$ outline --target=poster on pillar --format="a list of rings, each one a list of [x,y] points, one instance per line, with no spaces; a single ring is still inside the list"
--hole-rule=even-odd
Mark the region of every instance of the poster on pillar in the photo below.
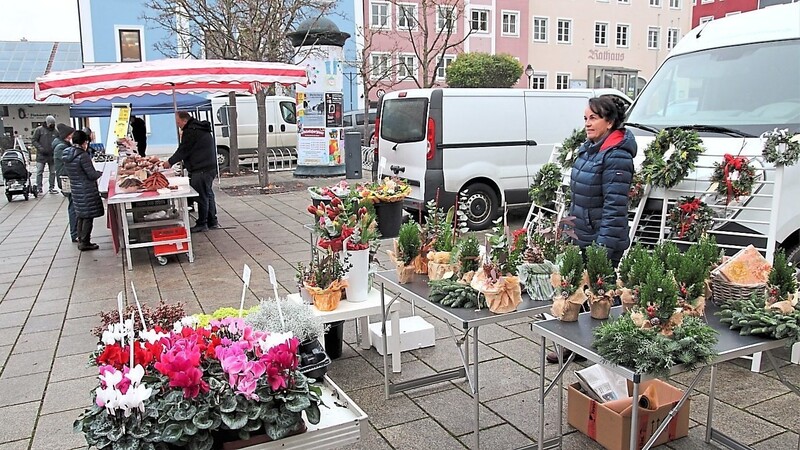
[[[343,109],[343,77],[341,63],[343,55],[342,48],[331,46],[315,47],[314,52],[300,52],[297,57],[296,64],[306,67],[309,78],[308,86],[297,86],[298,148],[298,165],[315,166],[334,166],[343,164],[343,135],[342,131]]]

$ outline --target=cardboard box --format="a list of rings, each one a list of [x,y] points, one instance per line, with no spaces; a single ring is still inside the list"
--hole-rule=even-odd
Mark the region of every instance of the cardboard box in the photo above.
[[[609,450],[629,450],[632,408],[619,413],[593,400],[581,391],[579,382],[568,386],[568,423]],[[640,392],[644,392],[651,383],[655,385],[660,406],[653,411],[639,407],[639,425],[637,429],[637,450],[642,448],[653,433],[667,417],[670,411],[682,397],[684,392],[660,380],[650,380],[640,384]],[[688,435],[690,404],[690,399],[687,400],[656,441],[654,447]]]
[[[400,331],[400,342],[401,352],[413,350],[421,348],[430,347],[435,345],[435,331],[433,325],[427,322],[421,316],[412,316],[399,319]],[[369,324],[370,341],[371,345],[375,347],[379,354],[383,355],[383,338],[381,332],[381,323]],[[393,355],[394,351],[393,340],[389,340],[387,347],[389,353]],[[391,321],[386,321],[386,333],[391,338]]]

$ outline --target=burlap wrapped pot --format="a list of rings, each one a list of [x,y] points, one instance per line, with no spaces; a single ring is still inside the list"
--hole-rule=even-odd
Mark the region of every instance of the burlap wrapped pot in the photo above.
[[[438,252],[432,251],[427,254],[427,272],[429,280],[441,280],[445,274],[449,272],[455,273],[458,272],[459,264],[450,264],[451,252]]]
[[[595,319],[602,320],[608,319],[613,302],[613,293],[603,293],[603,295],[598,295],[589,291],[587,294],[588,301],[590,308],[590,316]]]
[[[341,300],[343,290],[347,285],[346,281],[335,280],[328,288],[324,289],[306,284],[305,286],[312,298],[314,305],[321,311],[333,311],[338,307]]]
[[[428,274],[428,260],[426,256],[421,253],[414,258],[411,263],[413,267],[416,274]]]
[[[521,287],[519,283],[519,278],[515,276],[504,276],[493,282],[487,278],[484,271],[479,270],[476,275],[472,279],[470,285],[484,295],[486,299],[487,306],[491,312],[500,314],[515,311],[521,301]]]
[[[406,284],[412,281],[415,272],[415,268],[413,263],[407,265],[401,260],[397,258],[397,253],[393,251],[387,250],[387,254],[388,254],[395,265],[399,285],[400,284]],[[395,246],[396,248],[396,241]]]
[[[554,297],[553,304],[551,311],[552,315],[558,319],[565,322],[572,322],[577,321],[583,304],[586,300],[586,296],[583,289],[579,289],[571,294],[564,292],[557,292]]]
[[[620,297],[624,311],[626,312],[630,311],[637,303],[637,300],[633,293],[632,289],[625,287],[617,289],[617,295]]]

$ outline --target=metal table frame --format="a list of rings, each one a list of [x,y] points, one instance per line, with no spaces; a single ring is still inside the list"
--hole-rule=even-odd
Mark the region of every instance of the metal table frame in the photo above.
[[[633,385],[631,424],[638,423],[638,408],[634,402],[639,396],[641,382],[656,378],[649,374],[637,373],[627,368],[607,363],[592,347],[593,338],[592,330],[603,322],[591,318],[589,313],[582,313],[577,322],[561,322],[555,319],[534,323],[531,329],[541,337],[540,374],[539,422],[537,433],[537,445],[525,448],[561,448],[563,436],[563,375],[577,354],[631,381]],[[699,372],[692,380],[681,398],[642,449],[650,449],[658,437],[666,428],[688,398],[701,378],[710,368],[711,372],[705,443],[715,442],[735,450],[753,450],[747,446],[713,428],[713,408],[715,400],[715,387],[717,364],[759,352],[765,352],[781,382],[800,397],[800,390],[785,379],[771,351],[786,345],[787,340],[775,340],[752,336],[740,336],[738,332],[731,330],[714,315],[718,308],[708,303],[706,309],[706,319],[711,327],[718,331],[717,356],[711,364],[700,367]],[[544,436],[544,414],[546,397],[556,384],[558,385],[558,420],[559,436],[547,440]],[[559,370],[552,382],[546,388],[544,375],[545,365],[546,343],[548,339],[554,343],[559,357]],[[636,433],[630,432],[630,449],[637,449]],[[561,347],[572,351],[571,355],[564,361],[561,356]],[[614,307],[611,316],[619,316],[622,311],[622,307]],[[671,374],[680,373],[684,366],[677,366],[672,369]]]
[[[473,449],[480,449],[480,408],[479,385],[479,327],[525,317],[530,318],[551,310],[552,301],[532,300],[527,294],[523,294],[523,300],[515,311],[502,314],[495,314],[486,309],[470,309],[445,307],[428,300],[429,288],[426,277],[416,276],[409,284],[398,284],[395,270],[376,272],[376,279],[380,283],[384,334],[386,321],[387,308],[391,308],[394,302],[402,295],[412,301],[412,311],[416,311],[416,302],[423,303],[430,314],[463,331],[463,335],[459,337],[453,332],[452,326],[447,328],[461,356],[462,367],[427,376],[401,382],[389,385],[386,356],[384,356],[384,379],[386,400],[392,394],[460,378],[467,378],[473,399],[474,413],[474,424]],[[472,362],[470,365],[469,343],[471,331],[472,337]],[[387,301],[387,287],[396,293]],[[387,355],[385,346],[383,354]]]

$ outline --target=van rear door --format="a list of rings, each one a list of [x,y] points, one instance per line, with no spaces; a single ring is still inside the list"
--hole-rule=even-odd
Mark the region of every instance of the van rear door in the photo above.
[[[426,94],[431,92],[427,90],[416,93],[412,92],[404,93],[392,93],[385,95],[382,101],[382,108],[380,116],[379,145],[380,156],[386,158],[387,164],[384,170],[384,175],[396,174],[401,177],[407,179],[412,191],[409,200],[425,201],[425,180],[426,176],[428,144],[427,137],[429,106],[430,101]]]

